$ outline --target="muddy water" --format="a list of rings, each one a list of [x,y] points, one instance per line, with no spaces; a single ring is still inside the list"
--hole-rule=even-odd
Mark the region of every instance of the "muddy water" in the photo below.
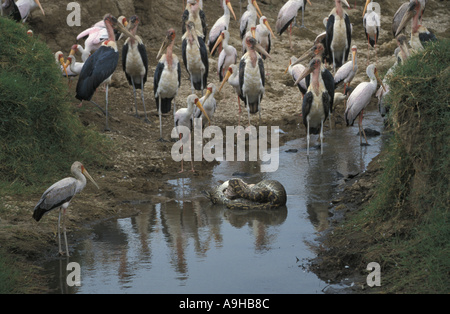
[[[382,145],[382,136],[369,138],[370,146],[360,147],[356,127],[332,130],[325,133],[324,154],[320,157],[320,148],[315,147],[310,150],[310,159],[306,159],[306,139],[302,137],[285,143],[279,150],[279,169],[274,172],[260,172],[261,165],[257,162],[223,162],[217,166],[210,178],[182,178],[168,181],[174,188],[166,196],[174,200],[156,205],[144,202],[134,202],[130,205],[138,208],[141,212],[136,216],[103,222],[93,227],[92,236],[78,244],[70,261],[80,264],[80,286],[67,286],[66,279],[71,272],[66,270],[67,259],[52,261],[46,265],[47,272],[53,280],[52,287],[56,293],[321,293],[330,286],[307,269],[308,259],[314,257],[313,247],[318,233],[328,227],[330,201],[339,191],[346,175],[364,171],[370,160],[378,154]],[[286,207],[270,211],[230,211],[220,206],[213,206],[202,196],[201,191],[218,184],[219,180],[228,180],[233,174],[242,176],[247,182],[256,182],[262,179],[273,179],[281,181],[289,194]],[[366,113],[364,122],[365,126],[378,130],[382,130],[382,119],[375,109]],[[312,136],[312,144],[316,143],[316,136]]]

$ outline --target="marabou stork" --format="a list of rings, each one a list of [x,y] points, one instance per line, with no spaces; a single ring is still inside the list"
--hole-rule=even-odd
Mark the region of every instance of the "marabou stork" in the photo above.
[[[425,27],[426,26],[419,25],[419,19],[417,15],[413,18],[413,19],[412,23],[410,45],[413,50],[418,51],[423,50],[425,45],[430,41],[435,41],[437,40],[436,36]]]
[[[157,59],[161,56],[155,70],[154,77],[154,96],[159,117],[160,127],[160,137],[159,141],[164,141],[162,135],[162,130],[161,113],[168,113],[171,109],[171,103],[173,99],[177,94],[181,81],[181,67],[177,56],[173,52],[174,39],[176,35],[175,30],[171,28],[167,32],[166,37],[157,55]],[[174,107],[173,112],[175,121],[176,104],[174,102]]]
[[[335,8],[331,12],[328,18],[326,29],[326,50],[329,55],[328,58],[331,58],[333,63],[333,73],[336,73],[336,69],[346,62],[351,46],[351,28],[349,16],[343,9],[341,2],[350,7],[347,0],[335,0]]]
[[[198,0],[187,0],[186,8],[182,16],[182,34],[186,33],[186,27],[188,22],[191,21],[195,24],[195,28],[199,34],[200,37],[204,40],[206,37],[207,31],[206,16],[204,12],[200,7]]]
[[[239,82],[239,69],[237,65],[235,64],[231,64],[233,65],[230,65],[224,78],[219,89],[219,93],[227,81],[233,88],[235,92],[238,97],[238,101],[239,111],[237,112],[241,113],[241,104],[240,106],[241,92]]]
[[[106,14],[104,18],[104,22],[108,32],[109,39],[102,43],[102,46],[90,57],[86,61],[79,76],[79,78],[76,89],[76,98],[82,101],[86,100],[90,101],[98,107],[106,115],[106,121],[105,130],[109,131],[108,120],[108,85],[111,81],[111,78],[118,64],[119,54],[115,38],[113,29],[118,28],[123,33],[129,37],[135,38],[117,19],[110,14]],[[106,102],[105,111],[97,104],[91,100],[92,97],[98,87],[103,83],[106,84]]]
[[[147,116],[144,97],[144,85],[147,81],[148,65],[148,60],[146,48],[141,38],[136,33],[139,22],[139,17],[135,15],[130,18],[130,25],[129,32],[135,36],[135,39],[130,37],[125,42],[122,49],[122,59],[123,71],[124,71],[128,82],[133,88],[135,111],[136,109],[136,117],[139,117],[136,102],[136,89],[141,89],[141,97],[144,109],[145,118],[144,122],[151,123]]]
[[[335,87],[337,87],[341,84],[344,83],[344,93],[342,94],[346,94],[346,89],[350,84],[356,74],[358,69],[357,60],[357,46],[353,45],[351,50],[352,52],[352,60],[347,62],[341,67],[338,70],[334,76]]]
[[[411,1],[402,4],[395,14],[393,20],[392,26],[392,30],[394,37],[397,37],[400,32],[404,29],[409,21],[414,17],[418,20],[422,21],[423,14],[426,6],[427,0],[409,0]]]
[[[294,55],[290,59],[289,65],[286,69],[284,73],[289,72],[290,76],[291,75],[294,82],[297,82],[298,78],[302,75],[305,70],[305,66],[299,63],[296,63],[297,59]],[[306,81],[303,79],[296,84],[296,85],[299,89],[302,95],[303,98],[307,91]]]
[[[204,110],[206,113],[208,118],[204,118],[206,117],[203,113],[199,108],[200,107],[195,107],[193,116],[195,117],[193,118],[201,118],[202,120],[202,127],[204,128],[209,121],[209,125],[210,125],[210,121],[213,117],[216,110],[217,105],[217,101],[214,97],[217,90],[215,85],[213,83],[209,83],[207,87],[205,95],[201,98],[200,97],[199,101],[202,105]]]
[[[377,88],[377,80],[385,90],[383,83],[378,76],[378,72],[374,64],[371,64],[367,67],[366,72],[371,82],[363,82],[358,85],[353,91],[350,95],[347,100],[347,104],[346,109],[344,115],[347,125],[353,126],[355,119],[359,116],[359,125],[360,145],[363,145],[361,135],[361,128],[367,145],[369,145],[366,137],[365,132],[362,126],[363,113],[365,108],[370,102],[372,97],[375,93]]]
[[[186,126],[191,132],[193,127],[193,118],[194,106],[198,107],[210,123],[209,118],[198,98],[196,94],[192,94],[187,97],[187,108],[182,108],[178,110],[175,114],[175,121],[176,131],[184,146],[188,140],[190,144],[191,138],[191,133],[189,132],[188,138],[182,138],[181,133],[179,129],[180,126]],[[194,172],[193,161],[190,157],[191,163],[191,171]],[[183,159],[181,159],[181,170],[179,173],[183,172]],[[180,149],[183,150],[183,145]]]
[[[209,50],[212,56],[215,56],[214,48],[212,47],[216,46],[216,42],[222,34],[223,31],[228,30],[229,26],[230,16],[230,11],[233,15],[236,21],[236,17],[232,7],[231,4],[230,0],[223,0],[224,15],[219,18],[215,23],[211,29],[209,35],[208,44]]]
[[[246,41],[247,37],[252,37],[256,39],[256,26],[252,26],[247,32],[242,40],[242,55],[244,55],[247,51],[247,43]]]
[[[335,85],[334,78],[330,71],[325,67],[323,61],[320,64],[321,73],[321,77],[325,87],[329,95],[329,105],[328,107],[330,111],[328,115],[330,120],[330,129],[331,127],[331,114],[333,111],[334,105],[334,101]],[[321,43],[317,43],[297,60],[292,64],[295,65],[300,62],[309,58],[319,57],[322,61],[325,48]],[[311,77],[308,73],[305,78],[306,86],[309,87],[310,85]],[[295,84],[299,84],[298,79]]]
[[[232,46],[228,44],[229,39],[230,35],[227,30],[223,30],[220,37],[217,39],[216,43],[212,49],[211,52],[212,55],[218,45],[222,44],[223,48],[219,55],[218,62],[217,61],[219,79],[220,83],[222,81],[225,75],[226,71],[231,64],[235,64],[237,61],[237,50]]]
[[[327,117],[330,111],[330,104],[331,98],[325,86],[321,73],[321,64],[322,62],[320,57],[315,57],[310,61],[308,66],[299,78],[297,79],[296,84],[308,75],[312,73],[311,83],[308,88],[307,92],[303,98],[302,108],[303,122],[307,131],[307,154],[309,158],[310,134],[320,134],[321,150],[321,154],[323,154],[323,124]],[[334,98],[334,92],[332,97]]]
[[[66,210],[74,196],[82,191],[86,185],[86,176],[98,189],[99,187],[92,177],[89,174],[85,168],[80,162],[76,161],[71,165],[71,172],[74,177],[68,177],[61,180],[52,185],[45,191],[36,205],[33,212],[33,218],[38,222],[43,216],[43,215],[48,213],[54,209],[59,208],[58,227],[59,253],[60,255],[64,254],[61,247],[61,234],[60,230],[61,210],[63,213],[63,230],[66,248],[66,255],[69,256],[69,252],[66,233],[65,220]]]
[[[241,39],[245,39],[247,37],[246,34],[249,30],[250,32],[251,27],[256,27],[257,19],[258,18],[262,16],[261,10],[260,10],[256,0],[248,0],[247,10],[242,15],[240,19],[240,37]]]
[[[373,6],[373,0],[367,0],[363,12],[363,25],[368,42],[367,64],[369,63],[370,51],[370,45],[375,49],[376,61],[377,59],[377,48],[376,46],[378,41],[380,30],[380,18],[379,14],[375,10],[375,6]],[[367,9],[367,13],[365,13],[366,11]]]
[[[108,31],[105,24],[103,20],[98,22],[91,27],[83,31],[77,35],[77,40],[80,40],[81,38],[85,38],[85,45],[84,49],[80,50],[82,57],[82,61],[85,62],[90,55],[98,49],[100,48],[103,42],[109,39]],[[124,16],[120,16],[117,20],[122,26],[127,26],[128,22]],[[120,32],[116,29],[114,29],[114,35],[115,41],[118,41],[120,36]]]
[[[291,36],[293,23],[297,16],[298,11],[302,10],[302,23],[301,27],[304,27],[303,20],[304,13],[305,7],[305,0],[289,0],[283,5],[278,14],[276,25],[276,29],[277,33],[281,36],[283,32],[289,28],[289,33],[288,31],[290,48],[293,49],[292,44]],[[307,0],[310,6],[311,2]]]
[[[1,4],[2,8],[6,15],[11,16],[14,20],[18,22],[22,21],[24,23],[33,11],[39,8],[45,17],[45,13],[41,5],[39,0],[19,0],[15,3],[14,0],[5,0],[5,3]]]
[[[241,98],[244,102],[247,108],[249,125],[250,125],[250,114],[259,113],[259,120],[261,123],[261,111],[260,104],[265,91],[265,74],[263,61],[260,55],[256,51],[256,50],[270,58],[272,57],[257,43],[256,38],[250,37],[246,37],[246,40],[248,51],[242,56],[239,67],[239,82],[241,93]]]
[[[256,27],[255,37],[257,41],[267,53],[270,53],[271,48],[272,38],[271,36],[275,37],[275,36],[265,16],[261,16],[260,21],[260,22]],[[265,60],[266,56],[262,55],[263,60]]]
[[[186,32],[182,38],[182,56],[185,67],[190,77],[192,94],[196,90],[200,90],[203,96],[203,90],[207,84],[207,80],[209,69],[209,64],[206,46],[203,40],[196,31],[194,22],[190,21],[187,24]]]

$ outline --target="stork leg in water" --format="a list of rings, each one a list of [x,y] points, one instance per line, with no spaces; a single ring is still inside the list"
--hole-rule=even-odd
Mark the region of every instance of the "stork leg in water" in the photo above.
[[[58,219],[58,231],[59,253],[60,255],[64,255],[64,252],[62,251],[61,244],[61,210],[63,213],[63,229],[64,237],[66,248],[66,256],[70,256],[69,254],[67,237],[65,224],[65,220],[66,214],[65,216],[66,210],[66,208],[60,207]]]
[[[362,125],[362,122],[364,110],[362,110],[360,115],[359,122],[359,128],[360,142],[360,146],[369,146],[364,129]],[[364,145],[362,142],[361,131],[363,135],[366,142]]]

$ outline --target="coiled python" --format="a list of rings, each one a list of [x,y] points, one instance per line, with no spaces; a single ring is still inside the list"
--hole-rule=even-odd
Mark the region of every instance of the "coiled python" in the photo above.
[[[286,205],[287,197],[284,186],[279,182],[275,180],[263,180],[256,184],[248,184],[240,179],[231,179],[216,187],[210,192],[206,192],[207,196],[210,198],[213,204],[224,204],[231,209],[239,209],[243,210],[250,209],[270,209]]]

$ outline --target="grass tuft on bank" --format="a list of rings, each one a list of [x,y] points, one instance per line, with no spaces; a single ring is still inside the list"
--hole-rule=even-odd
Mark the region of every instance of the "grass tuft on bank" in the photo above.
[[[2,33],[0,40],[0,160],[0,191],[4,194],[13,194],[41,190],[49,184],[69,174],[70,165],[76,160],[83,162],[90,168],[94,165],[101,166],[105,161],[105,155],[108,145],[103,136],[84,127],[74,112],[67,93],[67,86],[60,73],[59,67],[55,62],[54,56],[45,43],[35,37],[29,37],[24,26],[9,19],[0,18],[0,27]]]
[[[352,237],[358,245],[350,244],[346,256],[358,257],[355,263],[359,268],[371,262],[378,262],[381,266],[381,291],[397,293],[450,293],[450,276],[450,188],[449,184],[450,166],[450,116],[449,91],[450,73],[450,40],[441,40],[427,46],[425,50],[410,57],[404,65],[398,67],[389,82],[390,92],[387,102],[389,106],[389,124],[393,134],[385,148],[382,159],[383,172],[378,178],[378,183],[374,196],[364,208],[350,216],[348,220],[331,235],[335,242]]]

